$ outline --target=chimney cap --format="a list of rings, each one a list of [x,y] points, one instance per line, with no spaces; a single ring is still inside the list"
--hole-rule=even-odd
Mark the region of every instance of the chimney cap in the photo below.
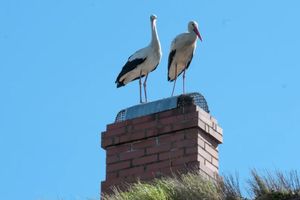
[[[134,118],[156,113],[164,111],[169,110],[186,105],[188,105],[193,104],[198,106],[208,113],[210,112],[208,106],[207,102],[204,97],[204,96],[197,92],[192,92],[194,93],[190,93],[171,97],[155,101],[152,102],[139,104],[125,109],[123,109],[118,113],[116,117],[115,122],[119,122]]]

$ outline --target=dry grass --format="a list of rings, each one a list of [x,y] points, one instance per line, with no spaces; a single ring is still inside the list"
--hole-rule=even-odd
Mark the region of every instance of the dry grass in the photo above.
[[[159,179],[155,179],[151,182],[145,183],[139,181],[132,185],[130,185],[128,190],[124,192],[117,188],[114,188],[114,193],[111,195],[104,195],[101,197],[105,200],[246,200],[247,198],[243,197],[241,193],[238,176],[236,175],[223,176],[214,181],[203,178],[203,176],[196,172],[191,172],[180,176],[167,177]],[[292,171],[286,174],[279,172],[272,173],[268,172],[262,175],[255,170],[251,171],[251,177],[248,182],[247,190],[251,192],[253,200],[300,200],[300,180],[297,171]]]

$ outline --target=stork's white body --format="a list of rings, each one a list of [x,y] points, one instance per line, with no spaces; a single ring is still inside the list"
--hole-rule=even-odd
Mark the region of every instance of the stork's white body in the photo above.
[[[117,87],[121,87],[134,80],[139,79],[140,98],[140,102],[142,103],[141,88],[141,77],[146,76],[144,83],[144,89],[145,99],[147,103],[146,83],[148,75],[151,71],[155,70],[160,62],[162,53],[161,52],[161,48],[156,28],[156,21],[157,17],[155,15],[151,15],[150,19],[151,21],[151,28],[152,38],[150,44],[144,48],[139,50],[129,57],[128,60],[122,69],[116,80]]]
[[[172,81],[183,72],[184,69],[188,68],[188,66],[192,59],[196,46],[197,35],[192,32],[193,33],[184,33],[177,36],[172,42],[171,46],[170,53],[175,51],[175,53],[172,59],[173,60],[169,60],[170,64],[168,71],[168,80]],[[176,70],[177,67],[177,72]]]
[[[130,62],[137,59],[144,59],[146,60],[142,63],[138,65],[132,70],[120,77],[121,82],[123,80],[124,85],[140,77],[140,76],[143,77],[147,75],[152,71],[155,70],[161,59],[161,52],[160,48],[154,47],[150,44],[150,45],[136,52],[131,56],[129,57],[128,61]]]
[[[152,38],[150,44],[146,47],[139,50],[129,57],[127,62],[124,66],[116,81],[117,85],[119,86],[123,86],[132,81],[141,77],[146,76],[152,71],[156,69],[157,66],[160,62],[162,53],[161,52],[161,47],[156,28],[156,16],[154,20],[151,17],[151,26]]]
[[[188,25],[188,31],[187,33],[183,33],[175,37],[176,38],[172,41],[168,60],[168,81],[174,81],[174,84],[172,92],[173,97],[177,77],[183,72],[183,93],[185,93],[184,85],[185,77],[185,71],[189,66],[192,60],[194,52],[196,47],[197,37],[202,41],[202,39],[198,30],[198,25],[195,21],[191,21]]]

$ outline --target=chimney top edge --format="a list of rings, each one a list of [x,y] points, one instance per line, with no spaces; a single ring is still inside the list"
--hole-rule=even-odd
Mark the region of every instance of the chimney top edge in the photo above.
[[[173,109],[187,105],[193,104],[198,106],[208,113],[210,112],[209,109],[207,102],[203,95],[197,92],[192,92],[194,93],[189,93],[171,97],[158,100],[151,102],[135,105],[119,111],[116,117],[115,122],[119,122],[124,121],[131,119],[148,115]]]

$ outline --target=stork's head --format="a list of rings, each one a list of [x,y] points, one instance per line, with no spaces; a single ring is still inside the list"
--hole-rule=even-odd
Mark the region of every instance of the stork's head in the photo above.
[[[157,19],[157,16],[153,14],[150,16],[150,20],[153,21]]]
[[[197,22],[195,21],[190,21],[188,25],[188,31],[190,32],[194,32],[198,37],[202,42],[202,39],[199,31]]]

